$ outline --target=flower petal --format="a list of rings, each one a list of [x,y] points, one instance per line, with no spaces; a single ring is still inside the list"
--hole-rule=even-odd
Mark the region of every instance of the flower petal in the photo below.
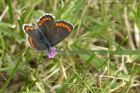
[[[54,58],[57,54],[56,49],[57,48],[53,47],[49,49],[51,50],[48,52],[47,50],[48,54],[48,58]]]

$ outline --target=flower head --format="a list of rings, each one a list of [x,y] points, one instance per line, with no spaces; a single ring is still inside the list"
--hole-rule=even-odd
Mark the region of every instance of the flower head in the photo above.
[[[56,48],[55,47],[51,47],[49,53],[47,49],[48,54],[48,58],[53,58],[57,55]]]

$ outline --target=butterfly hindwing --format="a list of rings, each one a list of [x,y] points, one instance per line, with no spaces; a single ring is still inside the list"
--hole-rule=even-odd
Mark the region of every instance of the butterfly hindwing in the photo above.
[[[28,40],[32,48],[34,48],[38,50],[45,50],[46,48],[43,43],[42,43],[37,39],[33,37],[28,37]]]
[[[53,33],[51,34],[53,34],[50,39],[52,41],[50,42],[52,46],[56,45],[57,44],[67,37],[69,35],[73,28],[73,26],[69,23],[65,21],[56,21],[54,26]]]
[[[28,36],[28,40],[32,48],[34,48],[38,50],[43,50],[47,48],[44,46],[44,44],[40,41],[42,40],[42,36],[38,29],[33,26],[26,24],[23,26],[23,28],[26,34],[27,32]]]
[[[24,32],[28,34],[29,36],[33,34],[35,30],[36,29],[32,26],[28,24],[24,24],[23,27]]]

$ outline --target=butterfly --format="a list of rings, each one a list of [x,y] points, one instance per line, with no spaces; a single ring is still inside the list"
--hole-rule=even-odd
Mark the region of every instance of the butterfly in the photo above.
[[[57,20],[54,19],[53,15],[48,13],[49,14],[46,14],[41,17],[40,18],[38,22],[36,23],[38,24],[24,24],[23,27],[24,32],[28,34],[28,40],[30,44],[31,47],[38,50],[47,50],[49,52],[51,48],[52,47],[56,45],[63,40],[72,32],[73,28],[72,24],[69,23],[65,21]]]

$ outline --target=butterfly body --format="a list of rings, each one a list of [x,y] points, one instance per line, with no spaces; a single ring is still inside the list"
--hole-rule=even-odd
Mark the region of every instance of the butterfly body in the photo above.
[[[28,35],[28,40],[32,48],[34,48],[38,50],[47,50],[49,51],[51,47],[52,47],[56,45],[67,37],[73,29],[73,26],[69,23],[65,21],[55,21],[53,16],[50,14],[46,14],[40,18],[38,23],[37,24],[37,25],[32,24],[34,25],[25,24],[23,25],[23,29]]]

